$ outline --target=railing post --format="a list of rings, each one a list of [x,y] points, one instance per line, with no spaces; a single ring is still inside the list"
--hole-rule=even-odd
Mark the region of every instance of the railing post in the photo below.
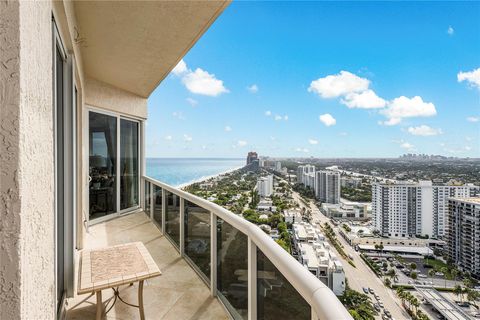
[[[180,198],[180,208],[179,212],[180,216],[179,215],[180,225],[180,249],[180,254],[183,258],[184,255],[185,239],[185,222],[184,224],[185,218],[185,206],[184,199],[182,198]]]
[[[165,226],[166,216],[165,218],[166,213],[166,209],[167,205],[166,200],[167,199],[166,194],[167,190],[166,192],[165,188],[162,188],[162,214],[161,219],[162,223],[161,230],[162,228],[162,233],[165,234]]]
[[[210,263],[210,280],[211,280],[210,284],[211,296],[216,298],[217,292],[217,219],[216,215],[212,212],[210,212],[210,254],[211,258]]]
[[[152,183],[148,182],[149,186],[150,207],[150,218],[153,222],[154,213],[156,198],[156,196],[154,200],[154,191],[155,185]]]
[[[248,241],[248,320],[257,320],[257,248],[254,242],[253,242],[249,236]]]

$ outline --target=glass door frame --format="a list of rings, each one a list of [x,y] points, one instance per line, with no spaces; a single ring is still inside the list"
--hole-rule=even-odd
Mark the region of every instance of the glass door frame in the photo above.
[[[95,107],[90,105],[86,105],[84,118],[85,120],[85,132],[84,139],[86,147],[85,156],[87,174],[86,197],[86,208],[88,208],[87,221],[87,226],[89,226],[106,221],[141,210],[141,202],[142,196],[141,179],[143,171],[144,162],[143,155],[143,139],[144,141],[143,131],[145,120],[141,118],[132,116],[128,116],[115,112]],[[116,212],[91,220],[90,219],[90,196],[89,191],[90,185],[89,181],[90,141],[89,137],[90,123],[89,118],[90,112],[97,113],[113,117],[116,119],[116,159],[117,159],[115,167],[116,175],[115,191],[116,197]],[[120,199],[120,162],[121,134],[120,130],[121,126],[121,119],[138,123],[138,146],[137,150],[138,162],[138,179],[137,183],[138,197],[138,204],[135,206],[121,210],[120,209],[121,204]]]

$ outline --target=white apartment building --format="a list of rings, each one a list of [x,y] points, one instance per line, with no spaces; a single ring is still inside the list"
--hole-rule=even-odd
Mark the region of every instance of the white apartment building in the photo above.
[[[371,206],[370,203],[353,202],[341,200],[339,204],[322,203],[321,207],[321,211],[328,217],[332,218],[336,218],[356,220],[367,219],[371,210]]]
[[[273,175],[269,175],[265,177],[261,177],[257,182],[257,185],[256,185],[258,193],[261,197],[270,197],[273,192]]]
[[[336,172],[328,171],[317,171],[315,174],[315,195],[321,202],[325,203],[338,204],[340,201],[340,173]]]
[[[480,279],[480,197],[473,198],[449,198],[448,203],[449,210],[447,218],[449,227],[446,235],[447,247],[447,255],[462,271],[467,272],[477,279]]]
[[[314,165],[310,165],[306,164],[308,165],[299,166],[297,169],[297,183],[301,183],[307,186],[307,181],[306,176],[309,174],[315,174],[315,170],[316,170]]]
[[[448,197],[468,197],[475,196],[479,191],[479,187],[472,185],[455,186],[437,185],[433,185],[431,181],[421,181],[417,183],[405,183],[387,184],[377,183],[372,186],[372,214],[375,228],[384,236],[399,237],[411,237],[417,235],[435,237],[442,237],[445,233],[446,227],[446,216],[448,208]]]
[[[282,170],[281,162],[280,161],[276,161],[274,166],[274,170],[277,172],[281,172]]]
[[[294,246],[298,253],[298,258],[299,262],[331,289],[337,295],[342,295],[345,289],[345,275],[342,264],[321,232],[319,228],[309,223],[303,222],[293,224],[293,229],[294,233],[293,238]]]

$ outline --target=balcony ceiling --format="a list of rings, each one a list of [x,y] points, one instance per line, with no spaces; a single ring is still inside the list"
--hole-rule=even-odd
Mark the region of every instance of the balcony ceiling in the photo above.
[[[227,6],[231,0],[224,1],[75,1],[78,36],[76,40],[81,49],[84,71],[90,77],[107,83],[143,97],[148,97],[151,93],[195,43]]]

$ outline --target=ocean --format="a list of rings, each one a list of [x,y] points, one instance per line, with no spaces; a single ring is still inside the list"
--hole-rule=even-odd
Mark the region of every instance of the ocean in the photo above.
[[[205,178],[245,166],[245,159],[240,159],[206,158],[146,158],[146,172],[147,176],[176,187],[196,181],[202,180]]]

